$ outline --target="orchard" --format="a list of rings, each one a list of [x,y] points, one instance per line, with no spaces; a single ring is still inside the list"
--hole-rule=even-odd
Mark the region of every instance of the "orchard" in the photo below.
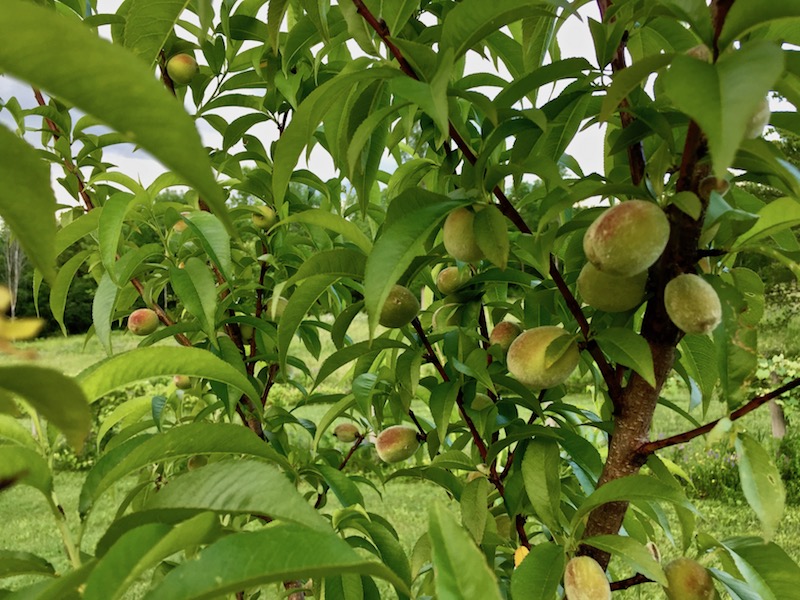
[[[100,341],[108,357],[72,378],[28,360],[0,368],[0,495],[24,485],[40,492],[71,566],[58,570],[34,552],[0,550],[0,578],[33,573],[40,578],[3,598],[121,598],[146,574],[145,599],[397,598],[575,600],[642,597],[690,600],[800,598],[800,567],[774,540],[785,509],[785,490],[771,451],[741,424],[741,418],[800,386],[795,378],[765,393],[753,393],[765,285],[743,262],[755,255],[800,277],[800,247],[792,228],[800,224],[800,175],[776,140],[800,133],[800,2],[796,0],[198,0],[3,0],[0,12],[0,70],[16,92],[0,99],[0,214],[37,271],[33,286],[50,285],[49,308],[61,327],[75,275],[85,269],[96,282],[90,336]],[[749,504],[761,534],[718,539],[703,530],[698,509],[686,495],[681,469],[664,452],[703,436],[727,443],[737,454],[742,503]],[[404,479],[436,485],[438,502],[414,507],[425,532],[408,548],[368,499]],[[99,456],[82,483],[76,515],[63,511],[54,482],[52,450],[62,438],[80,455],[92,443]],[[144,152],[160,163],[163,173],[149,182],[117,164],[119,157]],[[651,434],[658,404],[686,417],[683,432],[658,439]],[[116,516],[94,545],[84,539],[96,506],[112,497]],[[1,319],[5,352],[38,330],[37,321]],[[92,414],[113,394],[125,398],[95,432]],[[143,398],[125,390],[154,380],[170,392]],[[678,402],[666,401],[661,392],[673,380],[686,392]],[[572,402],[575,388],[590,390],[590,408]],[[136,337],[137,348],[119,353],[113,340]],[[301,400],[286,407],[275,395],[288,388]],[[753,186],[768,187],[772,200],[753,195]],[[717,406],[728,416],[715,420],[706,415]],[[583,56],[572,46],[591,40]]]

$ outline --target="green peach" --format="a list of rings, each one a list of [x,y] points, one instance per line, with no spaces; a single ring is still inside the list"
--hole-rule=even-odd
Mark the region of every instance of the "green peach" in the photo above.
[[[571,559],[567,564],[564,577],[564,586],[567,597],[571,600],[611,600],[610,584],[603,569],[597,561],[587,556],[580,556]]]
[[[645,288],[648,276],[647,270],[631,277],[620,277],[603,272],[598,269],[591,263],[586,263],[577,280],[577,286],[581,297],[585,303],[599,310],[607,312],[624,312],[632,309],[641,304],[645,294]]]
[[[683,557],[673,560],[663,568],[669,585],[664,590],[669,600],[712,600],[715,596],[715,590],[712,578],[704,567],[692,559]]]
[[[420,446],[420,442],[416,430],[407,426],[395,425],[383,430],[377,437],[375,446],[379,457],[383,462],[390,463],[396,463],[407,459],[413,455]]]
[[[179,85],[186,85],[190,83],[199,70],[198,64],[194,57],[188,54],[182,53],[170,58],[166,65],[167,71],[173,82]]]
[[[468,282],[471,278],[471,273],[467,270],[463,270],[456,267],[448,267],[441,270],[437,276],[437,287],[443,296],[447,296],[453,293]]]
[[[173,377],[173,381],[176,387],[177,388],[183,390],[189,389],[192,387],[192,383],[191,378],[185,375],[176,375]]]
[[[475,214],[471,209],[461,207],[451,212],[446,219],[443,228],[443,240],[446,251],[452,256],[458,260],[475,263],[484,258],[484,254],[478,245],[474,231],[474,220]]]
[[[286,307],[288,304],[288,300],[282,296],[278,297],[276,302],[273,295],[266,303],[264,306],[264,312],[263,314],[265,319],[271,321],[278,321],[284,312]]]
[[[722,309],[718,295],[712,286],[698,275],[692,274],[682,274],[668,282],[664,291],[664,302],[668,316],[677,327],[686,333],[693,334],[706,334],[714,330],[721,323]]]
[[[552,326],[543,326],[525,331],[514,340],[509,348],[507,358],[507,366],[510,374],[524,384],[534,389],[545,389],[557,386],[564,382],[576,368],[580,357],[580,353],[576,342],[572,339],[563,353],[551,364],[547,365],[547,349],[550,344],[562,337],[569,335],[563,328]]]
[[[359,434],[358,428],[352,423],[347,422],[338,424],[334,429],[333,434],[339,442],[349,443],[354,442]]]
[[[583,240],[584,251],[588,259],[597,269],[612,275],[630,277],[647,270],[659,257],[665,249],[670,233],[670,225],[666,216],[659,206],[651,201],[631,200],[613,206],[600,215],[588,228]]]
[[[263,230],[267,230],[274,226],[278,222],[277,213],[272,207],[264,205],[258,207],[258,212],[252,214],[252,221],[255,227]]]
[[[489,337],[489,341],[490,345],[498,345],[502,348],[504,352],[507,352],[512,343],[522,332],[521,327],[516,323],[509,321],[500,321],[492,330]]]
[[[398,328],[408,324],[416,317],[420,309],[420,305],[419,301],[413,293],[405,287],[398,285],[394,285],[389,294],[381,310],[379,318],[379,323],[383,326],[389,328]]]

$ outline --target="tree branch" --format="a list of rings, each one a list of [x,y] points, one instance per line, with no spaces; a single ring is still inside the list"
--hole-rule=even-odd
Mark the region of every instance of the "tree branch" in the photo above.
[[[642,445],[637,452],[643,459],[659,450],[672,446],[688,442],[693,439],[710,432],[722,419],[717,419],[695,429],[659,440],[652,441]],[[732,421],[738,420],[761,406],[793,389],[800,387],[800,378],[796,378],[790,382],[766,394],[755,397],[738,409],[732,412],[728,418]]]
[[[646,583],[651,583],[654,581],[639,573],[629,578],[613,582],[610,585],[612,591],[622,590]]]

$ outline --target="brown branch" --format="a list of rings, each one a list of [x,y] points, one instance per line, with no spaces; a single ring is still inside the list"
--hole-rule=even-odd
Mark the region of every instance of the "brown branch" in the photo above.
[[[159,68],[162,82],[172,95],[175,96],[176,94],[175,90],[174,83],[168,73],[166,66],[166,57],[164,52],[162,48],[159,54]]]
[[[624,590],[641,584],[654,582],[642,574],[638,573],[636,575],[619,581],[611,582],[610,586],[612,591]]]
[[[431,345],[423,328],[418,318],[414,317],[411,324],[425,347],[430,360],[443,380],[448,381],[450,380],[438,356]]]
[[[644,459],[658,450],[684,443],[710,432],[722,419],[717,419],[695,429],[659,440],[648,442],[639,448],[638,452]],[[790,382],[766,394],[755,397],[741,407],[730,414],[728,418],[732,421],[738,420],[761,406],[793,389],[800,387],[800,378],[796,378]]]
[[[350,459],[358,448],[364,438],[364,433],[359,433],[356,437],[353,444],[348,453],[340,464],[338,470],[342,471],[346,466]]]
[[[531,546],[524,528],[526,521],[526,517],[518,513],[515,517],[515,527],[520,539],[520,544],[530,550]]]

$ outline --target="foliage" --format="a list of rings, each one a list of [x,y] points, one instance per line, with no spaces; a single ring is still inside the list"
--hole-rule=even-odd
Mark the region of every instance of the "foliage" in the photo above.
[[[120,598],[141,574],[156,569],[147,598],[258,597],[268,588],[325,598],[377,598],[391,587],[399,598],[554,598],[563,593],[561,566],[577,554],[597,559],[616,589],[667,582],[646,544],[662,535],[676,542],[676,553],[700,557],[720,589],[737,598],[796,598],[800,567],[772,540],[784,511],[786,491],[771,453],[737,421],[772,397],[800,386],[798,377],[752,400],[765,287],[758,273],[738,265],[739,257],[758,254],[800,275],[794,227],[800,224],[800,177],[779,146],[762,138],[765,96],[775,91],[796,106],[800,65],[793,47],[800,5],[768,0],[597,2],[601,18],[586,21],[596,51],[590,59],[568,57],[556,34],[588,2],[540,0],[321,0],[123,2],[116,14],[97,14],[95,2],[5,0],[0,26],[0,70],[34,87],[34,108],[11,96],[1,106],[17,130],[0,125],[0,212],[37,268],[34,289],[48,282],[50,310],[63,328],[73,280],[85,267],[95,281],[91,332],[109,356],[72,378],[38,367],[14,365],[0,370],[0,411],[29,413],[37,437],[10,417],[0,427],[0,488],[25,484],[41,492],[60,532],[71,567],[56,578],[42,556],[0,553],[0,572],[44,575],[23,591],[29,597]],[[715,539],[705,533],[677,475],[658,453],[703,435],[735,448],[742,496],[759,518],[762,536]],[[588,257],[602,271],[598,251],[627,252],[647,248],[626,277],[649,271],[644,306],[611,314],[580,304],[575,282]],[[57,431],[78,451],[93,429],[91,407],[116,392],[173,375],[188,377],[155,390],[145,386],[98,411],[97,460],[85,477],[78,503],[80,524],[74,536],[54,494],[52,473]],[[409,477],[434,482],[453,503],[419,507],[425,531],[407,553],[391,521],[373,510],[364,494],[377,486],[365,469],[387,481]],[[679,275],[701,273],[717,312],[686,336],[666,315],[664,288]],[[690,407],[720,404],[729,418],[647,443],[658,403],[684,415]],[[632,200],[667,218],[658,237],[640,223],[583,236],[606,205]],[[413,428],[420,450],[396,467],[374,464],[375,436],[395,424]],[[116,168],[111,148],[122,143],[146,150],[170,170],[147,186]],[[584,123],[604,123],[604,174],[586,173],[568,152]],[[83,544],[82,532],[109,490],[130,476],[138,478],[93,550]],[[119,352],[113,326],[144,303],[164,325],[128,352]],[[507,350],[528,386],[509,374],[503,350],[488,344],[491,327],[506,319],[555,335],[522,335]],[[379,326],[385,301],[399,284],[422,299],[419,316]],[[165,65],[176,54],[194,54],[201,68],[186,86],[171,79]],[[434,285],[439,269],[454,264],[473,277],[446,297]],[[83,207],[60,213],[48,177],[52,164],[64,170],[59,185]],[[443,239],[442,225],[453,213],[469,244],[465,254]],[[328,181],[299,161],[315,152],[328,155],[337,172]],[[590,387],[596,410],[581,409],[568,400],[577,378]],[[344,420],[359,428],[353,445],[329,444],[331,430]],[[659,397],[673,371],[689,390],[677,403]],[[294,410],[271,398],[278,384],[296,389],[302,398]],[[800,124],[793,110],[772,115],[771,125],[797,134]],[[266,205],[275,209],[279,223],[265,230],[251,219]],[[738,183],[766,183],[781,195],[759,199]],[[351,324],[365,312],[367,337],[357,338]],[[325,406],[319,419],[302,417],[301,406]],[[159,195],[178,186],[191,186],[187,195]],[[3,339],[13,339],[13,321],[4,320]]]

